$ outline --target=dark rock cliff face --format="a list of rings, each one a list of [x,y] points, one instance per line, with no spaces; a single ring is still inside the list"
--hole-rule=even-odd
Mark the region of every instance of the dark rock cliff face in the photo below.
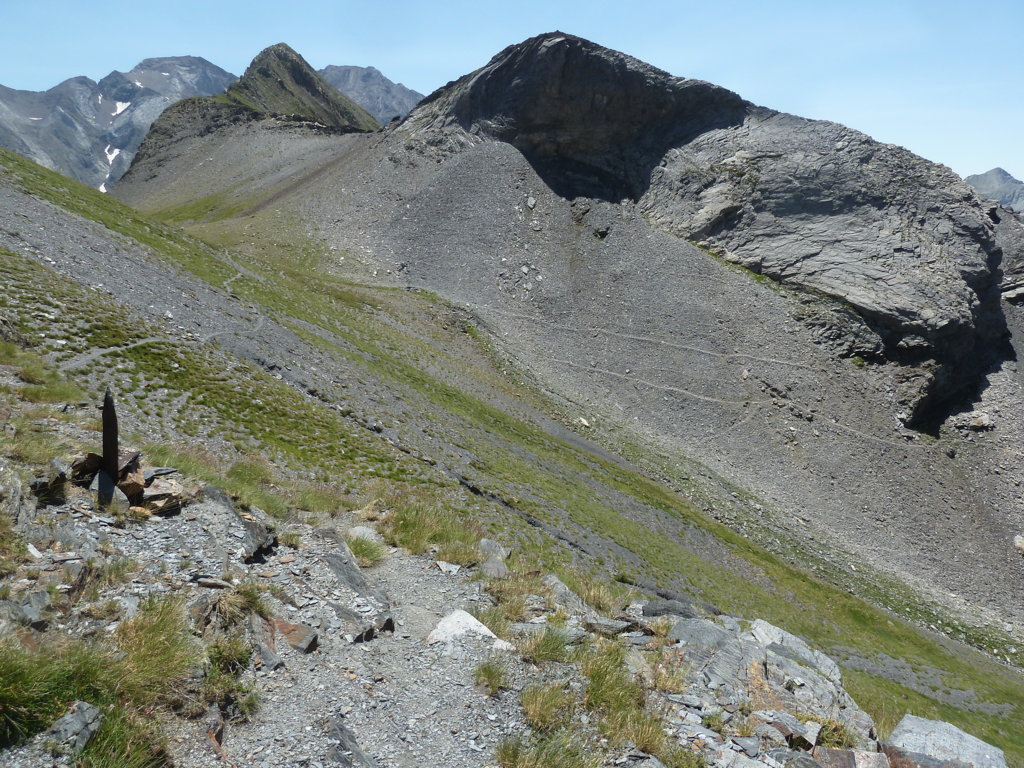
[[[544,35],[501,51],[488,65],[429,96],[410,118],[430,129],[443,129],[454,125],[471,134],[513,144],[531,160],[554,190],[567,197],[585,196],[617,201],[622,197],[639,198],[648,187],[651,171],[669,149],[711,129],[742,123],[748,104],[733,92],[701,81],[675,78],[636,59],[569,35]]]
[[[521,151],[551,188],[565,198],[632,199],[651,224],[785,285],[836,300],[855,310],[830,335],[838,355],[904,364],[898,417],[907,424],[928,428],[973,394],[985,370],[1009,353],[1000,305],[1001,234],[972,189],[948,169],[834,123],[808,120],[754,106],[728,90],[704,82],[674,77],[632,58],[569,35],[553,32],[505,49],[483,68],[435,92],[407,117],[403,127],[434,152],[450,153],[483,140],[508,142]]]

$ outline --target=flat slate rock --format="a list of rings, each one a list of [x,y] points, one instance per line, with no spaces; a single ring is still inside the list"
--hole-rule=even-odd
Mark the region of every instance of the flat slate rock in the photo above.
[[[70,707],[70,711],[54,722],[47,731],[48,738],[68,749],[71,753],[76,754],[82,751],[99,730],[103,720],[103,715],[99,709],[90,703],[82,701],[74,701]]]
[[[346,768],[376,768],[377,763],[361,749],[353,733],[344,723],[341,717],[336,717],[331,720],[328,731],[328,737],[336,742],[329,751],[326,757],[327,761],[340,765]]]
[[[287,641],[290,646],[303,653],[309,653],[316,649],[319,639],[317,631],[310,627],[302,624],[294,624],[280,620],[274,620],[273,624],[276,631]]]
[[[942,765],[970,765],[976,768],[1006,768],[1007,764],[1002,750],[978,739],[949,723],[925,719],[907,714],[896,727],[887,743],[883,748],[893,768],[931,768]]]

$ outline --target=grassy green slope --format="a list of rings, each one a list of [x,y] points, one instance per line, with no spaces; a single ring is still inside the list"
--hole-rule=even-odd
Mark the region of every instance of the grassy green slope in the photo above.
[[[5,153],[0,162],[24,189],[146,244],[155,255],[217,285],[236,274],[232,258],[261,279],[236,277],[230,290],[258,304],[322,351],[325,361],[336,360],[374,378],[473,458],[462,479],[483,497],[389,447],[372,434],[354,427],[340,412],[295,396],[286,386],[238,361],[217,360],[216,351],[145,345],[124,350],[125,338],[111,354],[142,390],[191,399],[204,418],[172,424],[175,429],[208,439],[211,423],[216,436],[249,451],[264,451],[278,461],[351,483],[372,475],[429,487],[453,514],[471,517],[506,540],[515,540],[524,559],[564,568],[568,556],[548,532],[564,530],[606,552],[601,570],[655,586],[682,586],[734,614],[764,618],[842,656],[872,659],[881,654],[904,661],[931,683],[907,687],[865,672],[847,671],[847,684],[857,700],[888,728],[906,711],[948,720],[1005,749],[1017,765],[1024,765],[1024,685],[1018,672],[984,655],[930,634],[780,559],[707,517],[688,500],[626,466],[546,433],[531,414],[554,410],[541,396],[503,377],[471,326],[452,326],[436,297],[346,284],[320,271],[317,249],[294,234],[297,229],[283,214],[268,211],[240,222],[227,218],[201,230],[212,243],[234,249],[230,259],[217,249],[142,216],[104,196]],[[44,268],[8,253],[1,255],[7,281],[27,296],[63,288],[69,296],[88,295]],[[47,338],[77,334],[86,314],[94,324],[121,311],[112,305],[97,310],[95,299],[76,316],[68,297]],[[285,423],[276,402],[309,409],[310,417]],[[960,628],[974,644],[1003,649],[1003,640]],[[907,605],[919,622],[933,620],[928,607],[912,601]],[[268,403],[257,410],[230,408],[225,404],[247,400]],[[955,691],[969,691],[970,705],[948,703]],[[877,598],[894,602],[902,593],[894,586]],[[259,250],[243,250],[242,242],[261,242]]]
[[[377,121],[364,109],[338,91],[318,75],[301,56],[285,44],[277,44],[264,50],[255,58],[241,78],[230,86],[224,94],[214,98],[259,112],[300,117],[322,123],[334,128],[370,131],[379,127]]]

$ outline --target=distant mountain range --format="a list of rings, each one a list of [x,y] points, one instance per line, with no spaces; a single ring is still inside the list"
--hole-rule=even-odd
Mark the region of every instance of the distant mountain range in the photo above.
[[[203,58],[187,56],[147,59],[128,72],[114,71],[97,83],[86,77],[71,78],[44,92],[20,91],[0,86],[0,145],[91,186],[102,189],[125,172],[150,125],[168,106],[182,98],[221,92],[237,78]]]
[[[221,94],[239,78],[201,57],[183,56],[145,59],[128,72],[113,71],[98,82],[86,77],[73,77],[44,92],[17,90],[0,85],[0,147],[12,150],[40,164],[104,191],[126,172],[151,124],[167,107],[183,99]],[[385,123],[397,116],[404,116],[423,96],[389,80],[373,67],[329,66],[320,71],[323,79],[360,106],[359,128],[368,128],[373,121]],[[271,98],[269,92],[259,95],[237,91],[231,99],[238,105],[248,98]],[[287,112],[283,104],[261,104],[260,111]],[[308,115],[310,119],[333,123],[323,115]]]
[[[966,177],[965,181],[973,186],[981,196],[997,202],[1004,207],[1019,213],[1024,213],[1024,182],[1017,179],[1001,168],[997,167],[985,173]]]
[[[341,92],[363,107],[383,125],[397,117],[404,117],[424,96],[400,84],[393,83],[374,67],[340,66],[331,65],[319,70],[319,74]]]

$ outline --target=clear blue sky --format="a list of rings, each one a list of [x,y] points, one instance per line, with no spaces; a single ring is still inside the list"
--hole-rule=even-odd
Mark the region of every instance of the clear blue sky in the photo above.
[[[700,1],[655,2],[526,0],[499,3],[318,0],[178,0],[162,3],[115,0],[0,0],[0,85],[41,91],[68,77],[84,74],[96,80],[115,69],[127,70],[144,57],[195,54],[239,75],[259,49],[286,41],[317,68],[332,64],[374,65],[390,78],[425,93],[481,65],[502,48],[542,32],[559,29],[625,52],[681,76],[701,78],[728,87],[755,103],[809,117],[835,120],[949,166],[964,175],[1000,166],[1024,180],[1024,1],[992,0],[986,3],[948,0]]]

